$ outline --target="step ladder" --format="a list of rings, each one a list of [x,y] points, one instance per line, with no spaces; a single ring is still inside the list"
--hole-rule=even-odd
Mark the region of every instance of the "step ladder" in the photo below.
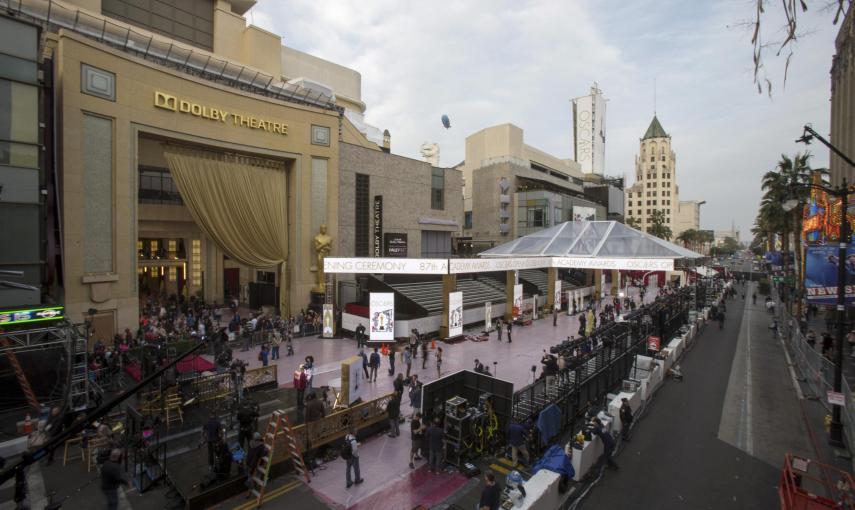
[[[303,461],[302,455],[296,445],[288,420],[283,410],[276,410],[272,414],[263,437],[265,452],[262,456],[256,469],[251,478],[252,485],[249,492],[256,497],[256,507],[260,507],[263,502],[271,467],[272,467],[275,450],[275,442],[280,430],[285,434],[289,451],[295,471],[306,477],[308,483],[310,480]]]
[[[6,350],[6,352],[9,362],[13,369],[17,379],[30,407],[31,407],[38,412],[40,412],[41,407],[35,394],[27,378],[13,349]],[[7,348],[9,345],[9,340],[4,337],[0,339],[0,345]]]

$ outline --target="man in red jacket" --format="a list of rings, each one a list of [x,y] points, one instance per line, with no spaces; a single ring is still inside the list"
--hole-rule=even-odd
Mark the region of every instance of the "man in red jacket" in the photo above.
[[[305,367],[302,363],[294,373],[293,382],[294,386],[297,391],[297,406],[298,410],[302,410],[304,406],[304,395],[308,382],[307,375],[305,371]]]

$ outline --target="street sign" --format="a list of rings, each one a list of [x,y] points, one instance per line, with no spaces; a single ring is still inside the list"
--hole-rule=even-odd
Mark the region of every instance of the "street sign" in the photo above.
[[[835,392],[831,390],[827,390],[827,397],[828,403],[832,405],[845,406],[845,398],[843,393],[839,392]]]

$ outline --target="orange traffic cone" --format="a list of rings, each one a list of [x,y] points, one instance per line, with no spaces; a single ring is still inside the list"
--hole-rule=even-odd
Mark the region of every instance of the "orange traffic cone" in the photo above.
[[[431,349],[434,350],[436,349],[436,340],[435,338],[431,340]]]

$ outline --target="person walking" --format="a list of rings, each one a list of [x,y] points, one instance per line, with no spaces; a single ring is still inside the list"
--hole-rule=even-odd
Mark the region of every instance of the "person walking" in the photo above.
[[[62,431],[64,427],[64,415],[60,407],[53,407],[48,418],[46,428],[49,440],[52,440],[58,436]],[[53,461],[54,453],[57,448],[55,448],[50,450],[47,458],[46,465],[51,465]]]
[[[119,505],[118,491],[120,486],[128,486],[129,484],[123,473],[121,465],[122,450],[117,448],[111,451],[108,459],[101,467],[101,489],[106,499],[108,510],[117,510]]]
[[[421,408],[422,383],[418,381],[418,375],[413,375],[411,380],[410,387],[409,395],[410,403],[411,408],[415,411]]]
[[[369,359],[367,353],[366,355],[363,348],[359,348],[358,354],[362,359],[362,365],[365,379],[370,381],[369,372]]]
[[[437,348],[436,356],[436,360],[437,378],[441,378],[441,373],[442,357],[443,351],[441,347]]]
[[[497,483],[496,484],[495,473],[490,469],[485,471],[484,479],[485,481],[485,486],[481,493],[478,505],[476,510],[498,510],[501,502],[501,490]]]
[[[633,421],[633,414],[632,409],[627,398],[622,398],[622,403],[619,411],[619,415],[621,420],[621,428],[622,440],[629,442],[630,440],[630,428]]]
[[[512,422],[507,429],[507,440],[511,448],[512,459],[513,467],[516,467],[518,463],[518,454],[521,452],[526,465],[530,464],[530,456],[525,443],[526,430],[524,426],[516,422]]]
[[[293,384],[297,392],[297,407],[298,411],[302,411],[304,404],[304,397],[307,386],[307,377],[304,366],[302,363],[294,374],[293,379]]]
[[[395,355],[397,350],[395,344],[389,348],[388,353],[389,363],[390,367],[388,373],[389,376],[393,376],[395,373]]]
[[[598,436],[599,436],[603,443],[604,449],[603,457],[607,466],[612,469],[618,469],[618,465],[613,460],[612,456],[614,451],[615,443],[612,434],[608,431],[606,431],[604,426],[599,418],[594,417],[591,422],[594,427],[593,433]]]
[[[412,357],[415,358],[417,354],[417,348],[419,340],[418,333],[416,329],[412,329],[410,334],[408,347]]]
[[[442,455],[444,432],[440,425],[440,418],[435,418],[432,426],[427,429],[425,433],[428,451],[429,469],[430,473],[439,473],[440,469],[440,464],[442,460]]]
[[[506,326],[507,331],[508,343],[512,343],[512,321],[507,321]]]
[[[405,383],[404,377],[402,373],[398,373],[396,377],[393,382],[393,388],[396,394],[402,396],[403,394]]]
[[[372,352],[369,359],[370,374],[368,380],[376,382],[377,372],[380,365],[380,355],[376,346]]]
[[[422,444],[425,428],[422,422],[422,417],[421,413],[417,411],[414,415],[411,421],[411,446],[409,467],[415,470],[415,461],[422,458],[419,454],[422,447]]]
[[[355,334],[357,342],[357,347],[360,348],[366,345],[365,338],[365,326],[360,323],[355,330]]]
[[[496,324],[497,337],[498,341],[502,341],[502,331],[503,327],[501,319],[497,319]]]
[[[400,433],[399,428],[399,423],[401,395],[395,392],[389,400],[387,404],[387,415],[390,427],[390,431],[387,437],[393,438],[398,437]]]
[[[426,365],[428,358],[428,346],[427,341],[423,341],[421,345],[422,361],[422,369],[426,369]]]
[[[280,352],[280,346],[282,342],[282,335],[280,329],[273,329],[272,341],[271,358],[273,360],[278,360],[280,357],[279,350]]]
[[[346,488],[350,488],[354,484],[360,484],[365,480],[361,477],[360,470],[358,448],[358,443],[355,436],[352,434],[348,434],[345,438],[345,445],[342,451],[342,456],[346,461]],[[351,470],[353,470],[353,479],[351,476]]]
[[[406,367],[406,378],[409,379],[411,372],[413,357],[413,355],[411,351],[411,347],[407,346],[404,351],[404,363]]]
[[[266,343],[261,346],[258,358],[262,363],[264,367],[268,366],[270,352]]]

